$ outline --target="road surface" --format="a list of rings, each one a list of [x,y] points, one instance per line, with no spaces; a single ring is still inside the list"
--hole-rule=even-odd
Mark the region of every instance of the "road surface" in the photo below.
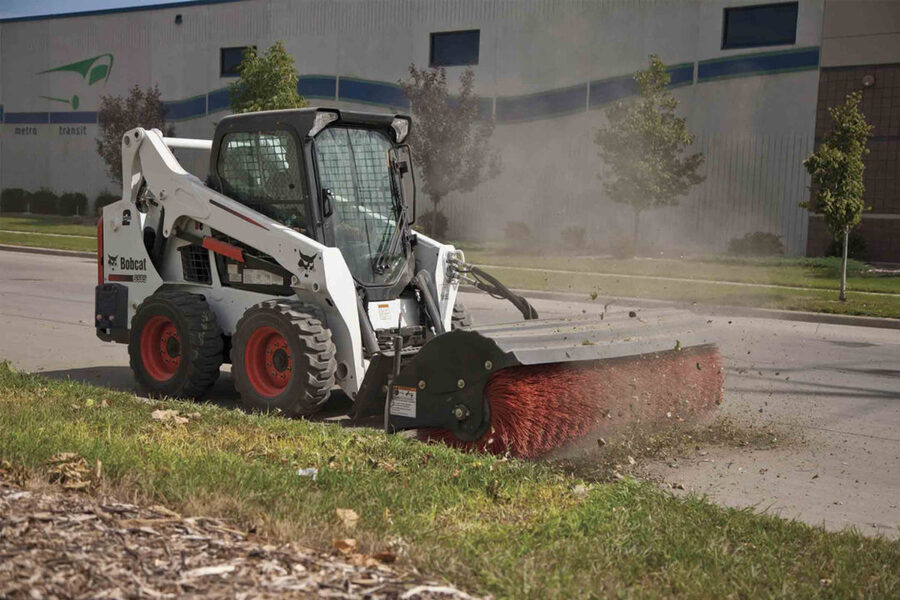
[[[664,464],[650,465],[651,472],[665,481],[708,495],[714,501],[731,506],[753,506],[761,510],[838,530],[851,525],[868,535],[900,536],[900,334],[895,330],[762,319],[710,316],[727,365],[726,399],[720,410],[744,423],[774,423],[799,428],[807,441],[794,447],[762,451],[722,448],[677,463],[677,468]],[[135,391],[125,346],[100,342],[95,336],[92,320],[96,266],[94,260],[0,251],[0,316],[4,325],[0,343],[0,359],[10,360],[16,368],[57,377],[69,377],[119,389]],[[513,307],[483,295],[461,295],[478,325],[518,319]],[[602,301],[592,302],[533,301],[540,314],[546,317],[602,312]],[[236,402],[229,375],[224,373],[213,390],[212,399],[228,405]],[[334,415],[347,409],[338,400],[329,408]],[[652,314],[652,309],[637,309],[639,313]]]

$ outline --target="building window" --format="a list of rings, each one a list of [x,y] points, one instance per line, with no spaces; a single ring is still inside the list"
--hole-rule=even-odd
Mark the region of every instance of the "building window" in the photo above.
[[[242,60],[244,51],[249,47],[244,46],[240,47],[220,48],[220,77],[239,77],[238,67]]]
[[[796,34],[798,12],[798,2],[783,3],[725,8],[724,15],[722,49],[730,49],[795,44]]]
[[[479,60],[480,30],[431,33],[430,62],[431,67],[477,65]]]

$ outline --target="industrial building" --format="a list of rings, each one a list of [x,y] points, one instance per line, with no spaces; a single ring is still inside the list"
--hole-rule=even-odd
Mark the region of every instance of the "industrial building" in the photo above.
[[[632,212],[603,194],[593,136],[608,104],[634,94],[632,74],[657,53],[669,67],[674,92],[704,160],[705,181],[676,207],[651,210],[642,217],[641,239],[661,252],[723,251],[731,239],[757,230],[778,234],[790,255],[821,254],[828,242],[821,219],[798,207],[809,195],[809,179],[801,164],[828,127],[827,109],[855,89],[864,92],[863,110],[875,128],[866,170],[866,199],[871,208],[860,227],[873,261],[900,262],[900,1],[806,0],[773,3],[727,0],[202,0],[151,7],[0,21],[0,186],[96,193],[115,190],[96,153],[97,109],[102,95],[125,95],[132,85],[158,85],[168,106],[167,118],[179,136],[210,137],[215,122],[228,112],[228,92],[242,48],[283,41],[300,71],[299,92],[316,105],[391,112],[410,110],[398,86],[410,63],[445,66],[454,82],[465,67],[472,66],[485,111],[497,124],[491,142],[501,156],[501,173],[469,193],[448,196],[440,206],[450,219],[450,237],[485,238],[511,222],[524,222],[546,245],[558,242],[565,227],[583,227],[590,242],[613,244],[630,232]],[[179,150],[183,163],[203,178],[208,167],[205,157]]]

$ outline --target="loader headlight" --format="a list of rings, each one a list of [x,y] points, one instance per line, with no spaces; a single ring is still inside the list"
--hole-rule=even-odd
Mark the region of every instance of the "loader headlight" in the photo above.
[[[318,111],[315,116],[313,125],[308,134],[311,138],[316,135],[329,124],[340,119],[340,114],[336,111]]]
[[[395,132],[396,141],[398,144],[403,142],[403,141],[408,135],[410,124],[409,118],[405,117],[395,117],[392,122],[391,126]]]

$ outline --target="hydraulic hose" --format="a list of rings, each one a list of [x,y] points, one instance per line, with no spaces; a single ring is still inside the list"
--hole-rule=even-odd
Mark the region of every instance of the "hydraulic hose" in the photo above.
[[[441,334],[446,332],[437,304],[431,291],[432,287],[432,281],[428,272],[424,270],[420,270],[416,275],[413,282],[424,298],[426,310],[430,319],[433,323],[436,334]]]

